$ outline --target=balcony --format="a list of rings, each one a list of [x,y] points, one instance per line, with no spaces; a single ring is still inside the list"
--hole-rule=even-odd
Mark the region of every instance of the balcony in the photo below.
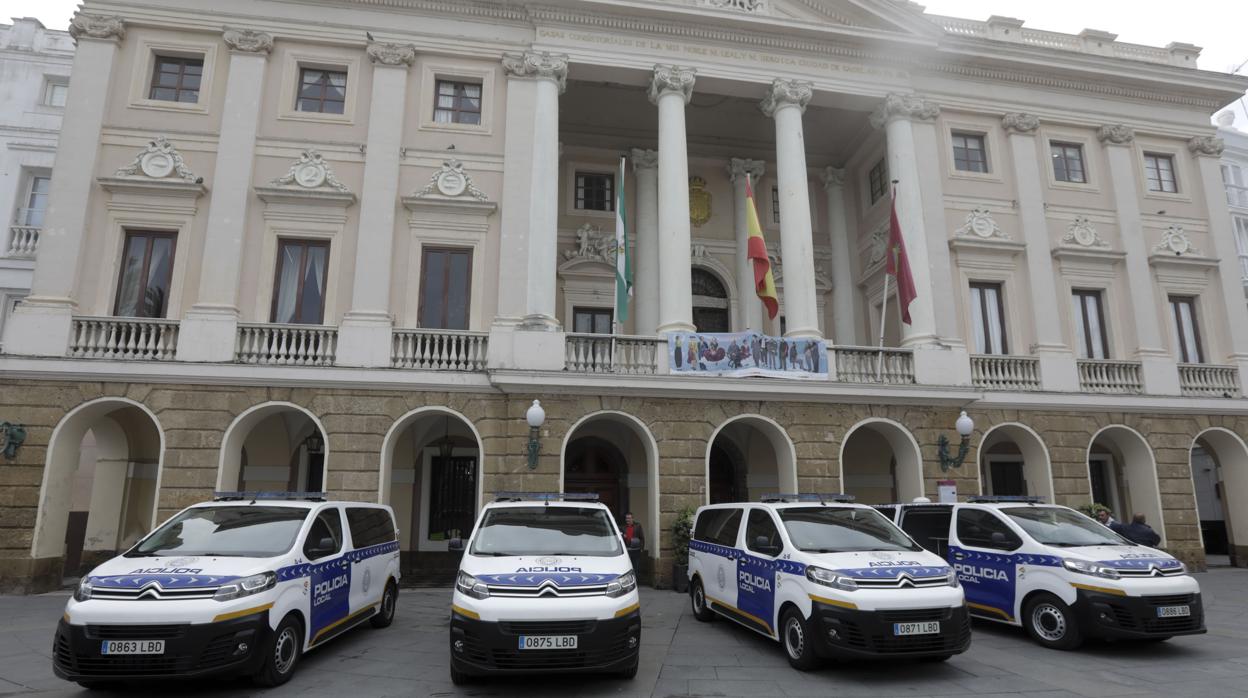
[[[915,383],[914,372],[914,359],[912,350],[889,348],[837,346],[828,348],[833,355],[833,364],[836,370],[835,381],[851,383],[872,383],[898,385],[909,385]]]
[[[485,370],[488,341],[488,333],[429,329],[395,329],[392,335],[392,352],[391,367],[396,368],[449,371],[470,371],[477,372]]]
[[[597,373],[635,375],[651,375],[657,373],[660,348],[668,346],[665,339],[655,337],[569,333],[566,338],[565,371],[579,373]]]
[[[1077,362],[1081,389],[1085,392],[1096,393],[1127,394],[1138,394],[1143,392],[1142,371],[1140,362],[1105,360],[1081,359]]]
[[[297,366],[331,366],[335,362],[338,331],[337,327],[327,326],[257,323],[253,324],[242,324],[238,326],[235,362],[247,364]]]
[[[972,382],[976,387],[987,390],[1026,391],[1036,391],[1041,389],[1039,366],[1039,361],[1036,357],[989,355],[972,355],[971,360]]]
[[[176,359],[178,322],[173,320],[106,317],[73,317],[72,324],[69,356],[76,358],[106,359],[132,361],[167,361]]]
[[[3,252],[5,257],[17,259],[35,259],[37,252],[41,230],[41,226],[23,225],[10,225],[8,240]]]
[[[1235,366],[1228,366],[1201,364],[1178,364],[1181,393],[1185,396],[1192,396],[1234,398],[1240,397],[1238,370]]]

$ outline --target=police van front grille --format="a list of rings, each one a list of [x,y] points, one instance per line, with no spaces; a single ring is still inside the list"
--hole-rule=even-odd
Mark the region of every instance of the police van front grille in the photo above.
[[[914,578],[903,576],[892,579],[854,579],[859,588],[882,589],[925,588],[947,586],[948,580],[947,576]]]
[[[513,635],[575,635],[588,634],[593,632],[598,621],[592,620],[553,621],[499,622],[499,628],[502,633]]]
[[[1144,598],[1150,605],[1157,606],[1190,605],[1195,599],[1194,594],[1186,594],[1151,596],[1145,596]]]
[[[607,585],[578,586],[574,587],[559,587],[552,584],[544,584],[539,586],[514,586],[492,585],[488,586],[490,596],[521,598],[566,598],[599,596],[606,595]]]
[[[219,587],[176,589],[163,589],[155,585],[151,585],[138,589],[101,587],[92,588],[92,599],[111,600],[172,600],[195,599],[212,599]]]
[[[878,615],[883,622],[890,623],[902,623],[917,622],[940,621],[950,617],[950,608],[934,608],[932,609],[918,609],[894,611],[880,611]]]
[[[1180,567],[1165,569],[1156,568],[1144,569],[1118,569],[1119,576],[1133,578],[1166,577],[1181,576],[1187,573]]]
[[[146,640],[175,639],[183,637],[186,633],[187,625],[86,625],[86,634],[88,638],[104,640]]]
[[[629,656],[630,651],[627,647],[627,636],[622,635],[614,642],[605,648],[592,650],[544,650],[488,649],[482,646],[477,639],[470,634],[465,637],[465,655],[470,661],[503,669],[544,670],[591,668],[613,664],[623,660]]]

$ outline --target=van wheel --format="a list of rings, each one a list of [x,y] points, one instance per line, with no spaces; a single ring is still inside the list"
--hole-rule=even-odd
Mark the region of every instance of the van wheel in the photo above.
[[[700,577],[694,580],[691,586],[690,591],[691,604],[693,613],[696,619],[703,622],[708,622],[714,620],[714,612],[710,610]]]
[[[1055,595],[1044,593],[1036,596],[1027,603],[1023,613],[1023,624],[1032,638],[1041,645],[1052,649],[1071,650],[1081,646],[1083,637],[1071,608]]]
[[[292,677],[301,656],[302,644],[302,627],[297,617],[292,614],[285,617],[274,632],[265,652],[265,659],[259,672],[253,677],[256,683],[270,687],[284,684]]]
[[[373,628],[385,628],[390,626],[394,619],[397,600],[397,587],[392,580],[387,583],[380,603],[380,607],[377,613],[370,619],[370,623]]]
[[[819,661],[814,646],[814,639],[813,624],[808,621],[794,608],[790,608],[784,613],[781,623],[781,640],[790,664],[795,668],[802,671],[807,671],[813,669]]]
[[[472,678],[470,674],[456,669],[453,664],[450,667],[450,676],[452,684],[458,686],[466,685],[470,683]]]
[[[635,678],[639,667],[639,657],[631,666],[617,673],[617,676],[626,680],[631,680]]]

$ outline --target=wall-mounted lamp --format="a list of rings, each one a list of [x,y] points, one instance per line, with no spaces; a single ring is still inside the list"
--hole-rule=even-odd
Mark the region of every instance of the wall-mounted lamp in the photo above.
[[[17,451],[24,441],[27,435],[24,425],[17,423],[12,423],[7,422],[0,422],[0,451],[6,460],[13,460],[16,456]]]
[[[530,427],[529,438],[527,448],[528,466],[530,470],[536,469],[540,447],[540,429],[544,422],[546,415],[538,400],[534,400],[526,412],[526,419]]]
[[[962,411],[955,423],[955,427],[961,438],[956,456],[951,457],[949,453],[949,440],[942,434],[938,440],[938,454],[942,472],[946,472],[952,468],[961,467],[969,451],[970,443],[970,436],[974,429],[974,421],[967,415],[966,411]]]

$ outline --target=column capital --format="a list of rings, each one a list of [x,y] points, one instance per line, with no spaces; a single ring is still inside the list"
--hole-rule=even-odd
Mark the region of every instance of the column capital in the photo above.
[[[223,40],[232,52],[260,54],[268,55],[272,51],[274,41],[272,35],[265,32],[244,28],[227,27],[223,30]]]
[[[919,94],[909,94],[889,93],[870,117],[870,122],[873,127],[878,129],[897,119],[904,119],[924,121],[935,120],[940,112],[940,107]]]
[[[728,169],[731,181],[735,182],[748,175],[756,180],[762,176],[765,172],[765,162],[761,160],[746,159],[738,158],[731,158],[729,164]]]
[[[1032,114],[1020,112],[1011,112],[1005,114],[1002,118],[1002,125],[1006,132],[1010,134],[1033,134],[1038,131],[1040,124],[1040,120],[1038,116]]]
[[[836,168],[832,166],[827,166],[822,171],[820,175],[825,191],[828,191],[834,188],[838,188],[843,186],[847,171],[843,168]]]
[[[633,148],[630,152],[630,157],[634,171],[643,170],[652,170],[657,168],[658,164],[658,153],[656,150]]]
[[[75,41],[85,38],[119,41],[124,38],[125,30],[124,21],[118,16],[103,15],[80,12],[73,16],[70,23],[69,32],[71,36]]]
[[[1135,136],[1134,130],[1130,127],[1123,124],[1111,124],[1101,126],[1098,130],[1097,135],[1098,139],[1104,144],[1111,145],[1130,145],[1134,142]]]
[[[672,65],[655,64],[654,68],[653,77],[648,90],[648,97],[651,102],[657,104],[659,97],[670,92],[680,93],[686,104],[690,101],[696,77],[696,70],[691,67]]]
[[[415,63],[416,51],[413,44],[402,44],[373,41],[368,44],[366,51],[371,61],[375,65],[396,66],[409,67]]]
[[[565,54],[554,54],[547,52],[526,51],[521,53],[503,53],[502,62],[505,76],[516,78],[547,79],[556,83],[561,94],[565,91],[567,71],[569,57]]]
[[[807,106],[813,96],[813,82],[797,80],[774,79],[760,105],[761,110],[768,116],[773,116],[777,110],[787,106],[796,106],[804,113]]]
[[[1204,156],[1220,158],[1224,150],[1224,139],[1214,136],[1197,136],[1188,140],[1187,145],[1190,152],[1195,156]]]

